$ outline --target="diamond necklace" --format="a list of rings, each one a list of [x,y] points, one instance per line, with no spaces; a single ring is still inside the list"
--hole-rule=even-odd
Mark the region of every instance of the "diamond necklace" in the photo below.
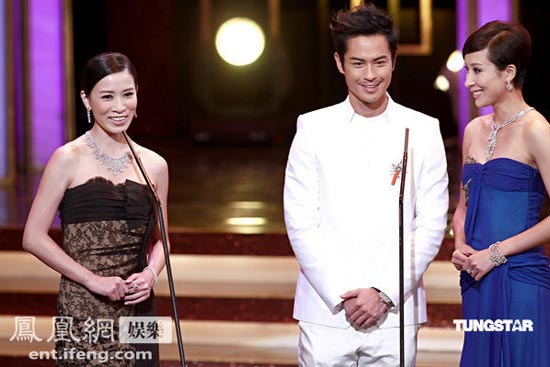
[[[534,107],[530,107],[523,110],[513,115],[500,125],[495,124],[493,119],[491,119],[491,131],[489,135],[487,140],[488,142],[486,150],[486,162],[492,158],[494,151],[496,147],[496,140],[498,131],[503,128],[522,117],[530,111],[534,109]]]
[[[125,152],[120,158],[113,158],[103,152],[101,148],[97,145],[89,130],[85,134],[88,146],[89,146],[93,149],[96,159],[104,166],[116,176],[129,166],[131,161],[129,151]]]

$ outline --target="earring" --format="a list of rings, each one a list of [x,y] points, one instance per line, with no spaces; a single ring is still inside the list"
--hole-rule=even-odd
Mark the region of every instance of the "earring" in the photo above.
[[[87,109],[87,119],[89,124],[93,123],[92,122],[91,117],[91,109]]]
[[[508,79],[506,82],[506,88],[510,93],[513,89],[513,87],[510,81]]]

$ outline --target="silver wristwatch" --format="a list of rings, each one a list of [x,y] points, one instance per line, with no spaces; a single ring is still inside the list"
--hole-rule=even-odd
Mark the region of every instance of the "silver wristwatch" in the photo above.
[[[379,298],[381,302],[387,305],[390,309],[394,307],[395,306],[393,302],[385,293],[374,287],[370,287],[373,289],[378,293]]]

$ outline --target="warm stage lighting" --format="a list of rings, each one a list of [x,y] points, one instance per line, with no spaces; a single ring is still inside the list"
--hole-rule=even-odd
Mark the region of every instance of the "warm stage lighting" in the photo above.
[[[265,45],[265,39],[264,34],[260,26],[255,22],[246,18],[232,18],[223,23],[217,31],[215,42],[218,53],[225,61],[233,65],[240,66],[247,65],[255,61],[263,52]]]
[[[448,92],[450,88],[450,83],[448,79],[444,76],[443,75],[439,75],[436,79],[434,83],[434,88],[441,91],[446,92]]]
[[[227,218],[226,221],[227,224],[237,226],[261,226],[266,224],[267,222],[266,218],[260,217],[234,217],[230,218]]]
[[[460,51],[456,50],[449,55],[446,65],[446,66],[451,72],[455,72],[455,73],[461,70],[464,66],[464,60]]]

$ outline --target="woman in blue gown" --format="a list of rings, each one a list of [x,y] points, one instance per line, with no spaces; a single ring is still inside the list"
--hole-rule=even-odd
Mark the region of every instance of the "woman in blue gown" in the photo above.
[[[464,367],[478,366],[491,367],[550,366],[550,272],[548,259],[542,246],[550,240],[550,218],[539,221],[540,210],[550,184],[550,126],[543,116],[527,104],[523,97],[522,88],[531,51],[531,38],[522,25],[496,21],[492,21],[471,34],[463,48],[467,76],[465,84],[472,94],[477,107],[493,106],[493,113],[475,118],[465,128],[463,143],[463,166],[461,195],[453,219],[455,247],[451,261],[460,272],[465,338],[460,365]]]

